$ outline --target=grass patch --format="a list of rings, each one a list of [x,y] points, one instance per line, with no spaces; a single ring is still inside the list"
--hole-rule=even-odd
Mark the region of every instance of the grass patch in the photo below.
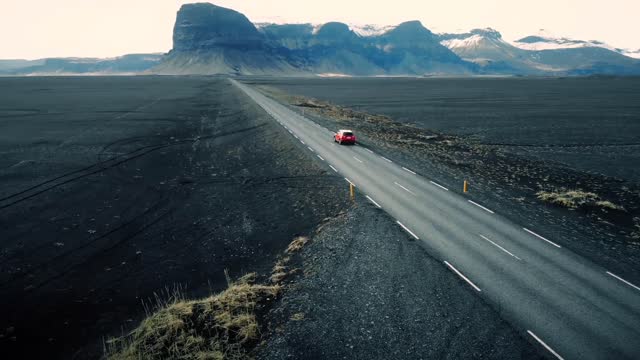
[[[289,245],[286,251],[287,253],[291,254],[299,251],[306,245],[309,240],[309,238],[305,236],[299,236],[294,239]]]
[[[168,299],[164,301],[157,300],[159,304],[157,310],[144,319],[139,326],[128,334],[118,338],[110,339],[105,345],[106,358],[110,360],[169,359],[201,360],[210,359],[248,359],[251,351],[260,340],[260,326],[257,316],[257,310],[275,300],[282,290],[282,281],[297,270],[288,270],[291,257],[287,255],[279,258],[272,270],[269,285],[256,284],[256,273],[250,273],[233,282],[225,270],[228,288],[220,293],[198,300],[185,300],[180,289],[168,294]],[[308,237],[298,236],[289,244],[286,252],[291,255],[301,250],[309,241]]]
[[[625,211],[624,207],[615,204],[610,201],[601,199],[597,194],[580,190],[569,190],[563,189],[551,192],[543,191],[536,193],[538,199],[550,203],[571,209],[586,208],[598,208],[606,210]]]
[[[145,319],[136,329],[123,337],[109,340],[107,344],[107,359],[244,359],[248,357],[248,352],[255,345],[259,338],[259,326],[256,316],[256,307],[275,299],[281,289],[280,284],[266,285],[255,284],[256,273],[250,273],[231,283],[227,289],[220,293],[200,300],[185,300],[176,295],[154,313]]]

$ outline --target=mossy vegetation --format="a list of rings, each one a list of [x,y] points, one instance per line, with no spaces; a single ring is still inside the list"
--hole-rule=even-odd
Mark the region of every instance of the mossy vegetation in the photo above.
[[[257,273],[249,273],[233,282],[226,272],[228,288],[220,293],[199,300],[185,300],[181,291],[175,291],[132,331],[128,334],[118,338],[110,339],[106,344],[106,358],[110,360],[167,359],[248,359],[252,350],[260,339],[259,312],[274,301],[283,290],[283,281],[296,270],[288,270],[292,254],[300,251],[309,241],[309,237],[299,236],[292,241],[286,251],[287,255],[278,258],[269,278],[270,284],[257,284]]]
[[[540,191],[536,193],[539,200],[572,209],[585,208],[598,208],[607,210],[624,211],[624,207],[615,204],[610,201],[601,199],[596,193],[579,190],[574,190],[560,189],[562,190],[550,191]]]

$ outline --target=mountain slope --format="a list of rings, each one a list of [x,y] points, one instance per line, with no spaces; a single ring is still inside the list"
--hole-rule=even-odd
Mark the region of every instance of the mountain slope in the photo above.
[[[536,36],[529,36],[510,44],[503,40],[500,33],[492,29],[476,29],[467,33],[459,34],[443,34],[439,35],[442,44],[446,46],[465,60],[471,61],[481,66],[481,71],[489,73],[506,73],[563,75],[616,74],[628,75],[635,74],[640,74],[640,61],[623,55],[617,51],[606,46],[599,42],[587,42],[578,40],[547,38]]]

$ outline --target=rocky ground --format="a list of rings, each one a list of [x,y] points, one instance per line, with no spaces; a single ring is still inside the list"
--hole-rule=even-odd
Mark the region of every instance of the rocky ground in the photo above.
[[[525,359],[540,358],[540,353],[506,322],[500,319],[499,311],[491,308],[465,283],[458,278],[441,263],[431,257],[384,213],[368,203],[363,196],[357,195],[355,205],[347,212],[333,219],[318,229],[299,257],[295,258],[290,266],[299,269],[298,275],[290,284],[279,303],[267,315],[266,340],[257,349],[257,359],[475,359],[479,358],[502,359]]]
[[[514,155],[507,146],[485,145],[477,143],[473,138],[457,135],[450,135],[428,130],[395,120],[387,116],[367,113],[340,106],[324,101],[287,93],[273,86],[261,85],[261,89],[299,112],[331,129],[350,128],[357,132],[360,141],[383,155],[430,177],[456,191],[462,191],[463,180],[468,179],[471,192],[486,205],[517,223],[536,229],[560,244],[636,282],[640,281],[640,195],[640,185],[632,182],[573,169],[558,163],[541,161],[533,158]],[[596,195],[592,200],[569,208],[546,202],[545,192],[560,193],[576,189]]]

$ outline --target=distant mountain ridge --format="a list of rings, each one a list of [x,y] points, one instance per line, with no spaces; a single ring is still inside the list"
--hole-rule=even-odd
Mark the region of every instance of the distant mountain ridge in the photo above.
[[[128,55],[113,59],[45,59],[34,61],[12,60],[0,61],[0,75],[72,74],[76,73],[101,74],[133,73],[150,74],[218,74],[308,76],[318,75],[347,76],[414,76],[437,75],[583,75],[600,74],[640,76],[640,52],[613,48],[602,42],[576,40],[554,37],[544,33],[528,36],[511,43],[504,40],[500,32],[492,28],[476,29],[463,33],[435,34],[418,21],[408,21],[395,26],[355,25],[336,22],[321,24],[253,24],[245,15],[233,10],[207,3],[184,4],[177,13],[173,34],[173,47],[166,55],[148,54]]]

